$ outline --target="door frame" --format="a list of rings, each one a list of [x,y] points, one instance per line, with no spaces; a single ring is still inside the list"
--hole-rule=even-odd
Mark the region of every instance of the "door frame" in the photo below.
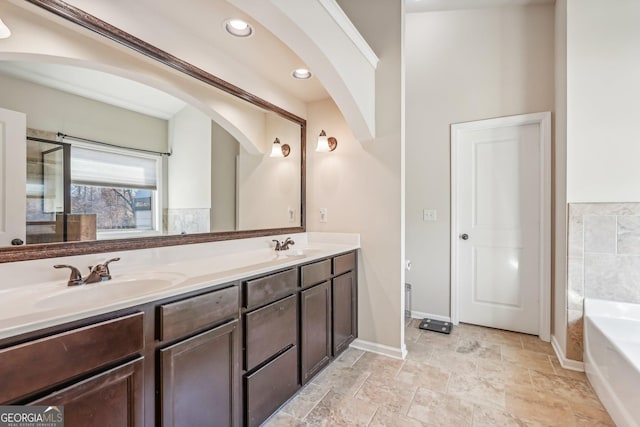
[[[5,221],[0,226],[0,231],[3,235],[2,240],[6,238],[7,234],[16,232],[9,224],[23,224],[18,232],[7,238],[8,243],[15,238],[22,240],[22,244],[26,244],[26,134],[27,124],[26,113],[0,108],[5,126],[0,130],[3,134],[3,140],[0,144],[0,150],[6,150],[0,158],[0,168],[4,174],[4,178],[0,183],[3,187],[0,196],[5,198],[0,201],[0,207],[3,211],[4,217],[0,216],[0,220]],[[9,202],[15,200],[22,201],[17,206]],[[23,161],[11,161],[15,158]],[[12,156],[7,155],[11,151]],[[12,208],[8,209],[10,203]],[[12,150],[8,150],[9,145]]]
[[[540,208],[539,242],[540,246],[539,269],[540,276],[539,287],[539,336],[544,341],[550,341],[551,329],[551,277],[550,273],[551,253],[551,112],[546,112],[534,113],[461,123],[451,124],[451,234],[450,238],[451,256],[451,287],[450,304],[451,320],[453,324],[459,324],[458,300],[459,296],[458,287],[457,266],[458,237],[457,222],[458,218],[457,211],[458,184],[457,179],[458,167],[457,163],[458,153],[458,147],[463,132],[510,126],[518,126],[532,124],[538,124],[540,129],[540,180],[539,184]]]

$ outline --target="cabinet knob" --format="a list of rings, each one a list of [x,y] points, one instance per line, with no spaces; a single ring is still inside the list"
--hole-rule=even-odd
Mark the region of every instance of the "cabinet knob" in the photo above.
[[[469,235],[465,233],[463,234],[459,237],[463,240],[467,240],[469,239]]]

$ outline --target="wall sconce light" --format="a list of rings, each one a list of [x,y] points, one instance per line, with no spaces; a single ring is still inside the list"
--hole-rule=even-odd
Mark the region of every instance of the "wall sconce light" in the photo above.
[[[2,39],[10,37],[11,33],[10,29],[6,26],[2,20],[0,18],[0,39]]]
[[[318,152],[330,152],[334,151],[337,147],[338,142],[336,138],[332,137],[327,137],[325,132],[326,131],[322,130],[318,138],[316,150]]]
[[[281,157],[279,158],[287,157],[290,153],[291,150],[289,145],[285,144],[281,145],[279,138],[276,137],[273,143],[272,150],[270,156],[271,157]]]

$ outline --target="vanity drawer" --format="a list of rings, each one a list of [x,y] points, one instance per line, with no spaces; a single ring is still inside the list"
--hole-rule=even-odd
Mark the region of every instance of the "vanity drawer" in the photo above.
[[[325,281],[331,277],[331,259],[327,259],[321,261],[306,265],[301,268],[301,275],[302,287],[306,287]]]
[[[293,295],[282,300],[247,314],[245,320],[246,347],[245,352],[245,370],[250,370],[265,360],[288,346],[297,342],[297,296]]]
[[[43,338],[0,350],[0,376],[2,384],[0,388],[0,403],[7,403],[36,392],[41,391],[104,366],[108,365],[142,351],[144,347],[143,330],[143,312],[129,315]]]
[[[239,317],[239,287],[235,285],[227,288],[175,302],[159,306],[159,339],[163,341],[176,339],[226,320]]]
[[[338,275],[352,270],[355,270],[356,266],[356,259],[355,252],[351,252],[343,255],[337,256],[333,259],[333,271],[334,275]]]
[[[247,281],[245,288],[246,297],[245,300],[245,308],[251,308],[263,305],[295,292],[297,287],[297,271],[295,268],[261,278]]]
[[[246,402],[246,426],[258,426],[297,391],[297,347],[293,346],[268,364],[245,378]]]

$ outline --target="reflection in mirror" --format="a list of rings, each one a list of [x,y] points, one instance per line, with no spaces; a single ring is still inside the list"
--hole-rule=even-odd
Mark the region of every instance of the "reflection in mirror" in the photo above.
[[[70,150],[68,144],[53,142],[30,136],[26,142],[26,228],[25,232],[27,244],[59,242],[65,241],[64,213],[69,211],[65,205],[65,175],[68,170],[65,153]]]
[[[233,124],[225,120],[212,120],[212,115],[178,97],[115,75],[67,65],[11,61],[0,61],[0,108],[26,113],[30,139],[27,144],[27,183],[23,200],[27,204],[26,243],[38,243],[226,231],[300,227],[301,186],[301,125],[246,103],[246,118]],[[285,158],[270,158],[271,143],[276,137],[291,147],[291,155]],[[234,135],[252,135],[240,142]],[[238,122],[247,128],[238,129]]]

